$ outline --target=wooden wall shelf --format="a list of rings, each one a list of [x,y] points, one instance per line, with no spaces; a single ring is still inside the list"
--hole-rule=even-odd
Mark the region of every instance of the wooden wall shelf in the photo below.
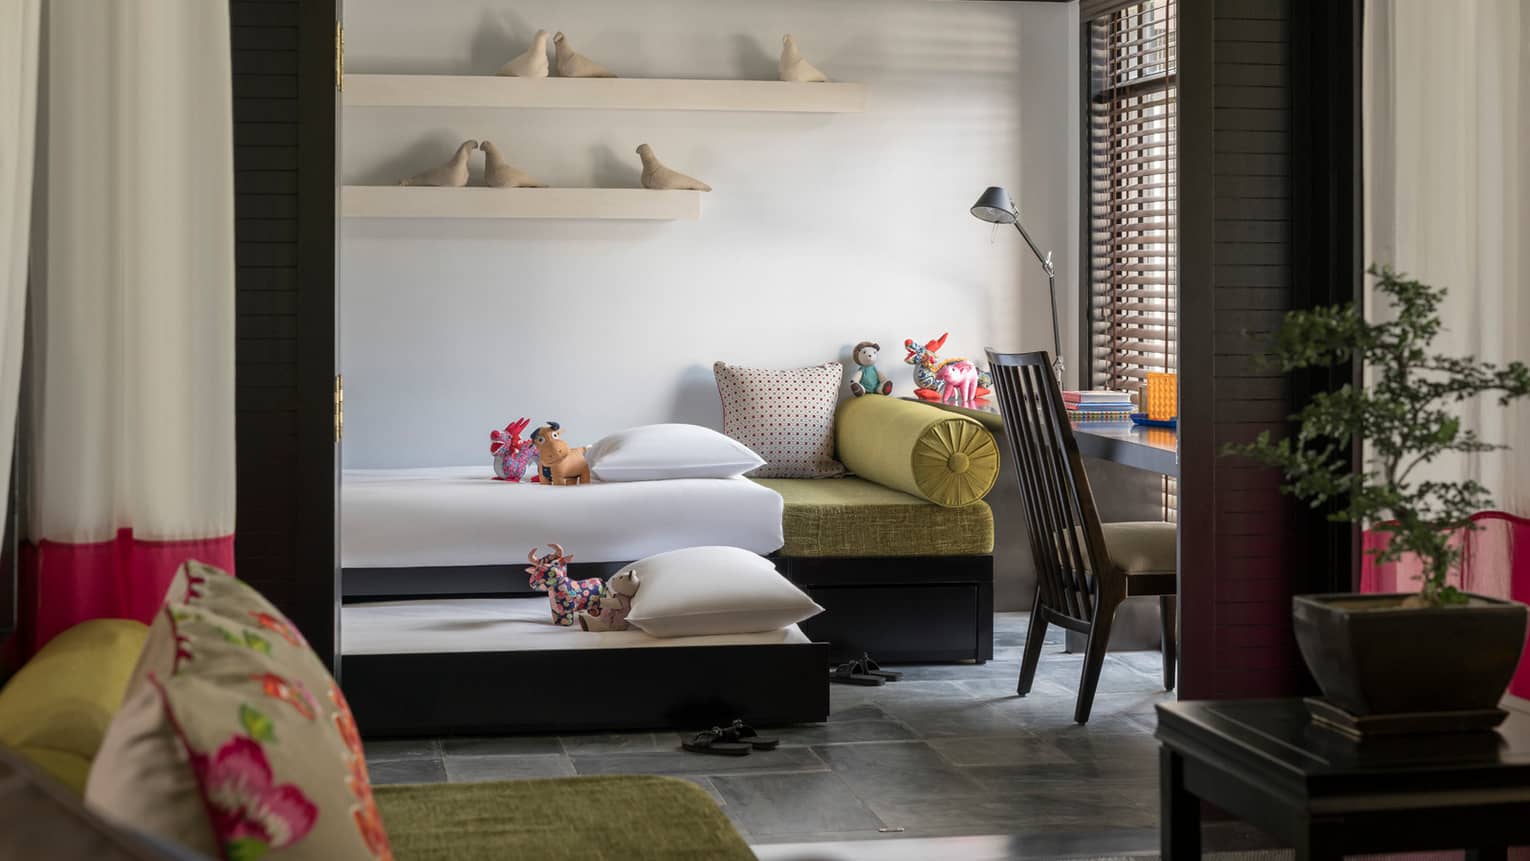
[[[696,110],[766,112],[841,113],[864,112],[866,102],[865,85],[858,83],[794,83],[774,81],[613,78],[522,78],[491,76],[460,76],[346,74],[342,101],[346,107],[470,107],[641,110]]]
[[[507,189],[483,187],[448,188],[387,186],[345,186],[342,191],[342,215],[347,218],[458,218],[491,219],[517,218],[619,220],[697,220],[700,216],[700,192],[681,190],[659,191],[637,188],[579,188]]]

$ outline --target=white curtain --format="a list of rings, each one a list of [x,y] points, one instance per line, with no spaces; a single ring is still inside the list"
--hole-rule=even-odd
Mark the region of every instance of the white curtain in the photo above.
[[[0,4],[0,522],[6,517],[9,498],[5,490],[9,483],[20,386],[28,271],[28,254],[31,217],[41,0],[10,0]]]
[[[1475,356],[1488,361],[1530,360],[1530,96],[1530,5],[1521,0],[1371,0],[1366,7],[1364,78],[1366,252],[1368,261],[1388,263],[1422,281],[1450,288],[1443,317],[1445,330],[1435,344],[1441,352]],[[1493,397],[1464,405],[1464,421],[1486,440],[1514,445],[1514,450],[1432,463],[1432,477],[1470,475],[1492,489],[1498,507],[1519,515],[1530,515],[1530,408],[1522,403],[1505,410]]]
[[[46,212],[42,214],[46,267],[34,291],[32,389],[35,492],[31,514],[33,539],[75,542],[102,541],[129,527],[139,539],[166,541],[229,534],[234,523],[234,269],[231,88],[227,3],[174,0],[70,0],[49,5],[46,118]]]
[[[151,616],[176,566],[189,557],[231,566],[235,507],[234,392],[234,211],[231,74],[228,3],[199,0],[69,0],[49,3],[45,19],[30,301],[28,537],[34,551],[23,579],[23,618],[32,621],[34,646],[76,621],[103,616]]]

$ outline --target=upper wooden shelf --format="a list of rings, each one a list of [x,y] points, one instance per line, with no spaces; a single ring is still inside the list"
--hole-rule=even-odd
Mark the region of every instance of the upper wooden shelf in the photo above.
[[[527,78],[480,76],[346,74],[342,101],[346,107],[469,107],[794,112],[817,113],[851,113],[865,111],[865,85],[858,83],[796,83],[773,81],[618,78]]]

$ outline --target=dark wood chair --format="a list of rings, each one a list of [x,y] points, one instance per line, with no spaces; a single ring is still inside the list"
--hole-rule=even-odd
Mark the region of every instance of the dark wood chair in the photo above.
[[[1173,523],[1143,522],[1102,524],[1047,352],[1003,354],[988,349],[987,356],[1019,484],[1038,580],[1017,691],[1023,697],[1032,685],[1049,623],[1082,633],[1088,637],[1074,720],[1087,723],[1117,609],[1128,596],[1160,596],[1162,622],[1165,690],[1173,690],[1175,679],[1176,538]]]

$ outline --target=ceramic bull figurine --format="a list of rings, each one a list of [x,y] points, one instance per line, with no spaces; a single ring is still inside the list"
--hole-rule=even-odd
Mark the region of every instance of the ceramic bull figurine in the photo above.
[[[538,471],[542,483],[552,485],[574,485],[591,482],[590,469],[586,456],[587,447],[571,448],[561,437],[560,423],[551,421],[532,433],[530,439],[537,449],[539,466]]]

